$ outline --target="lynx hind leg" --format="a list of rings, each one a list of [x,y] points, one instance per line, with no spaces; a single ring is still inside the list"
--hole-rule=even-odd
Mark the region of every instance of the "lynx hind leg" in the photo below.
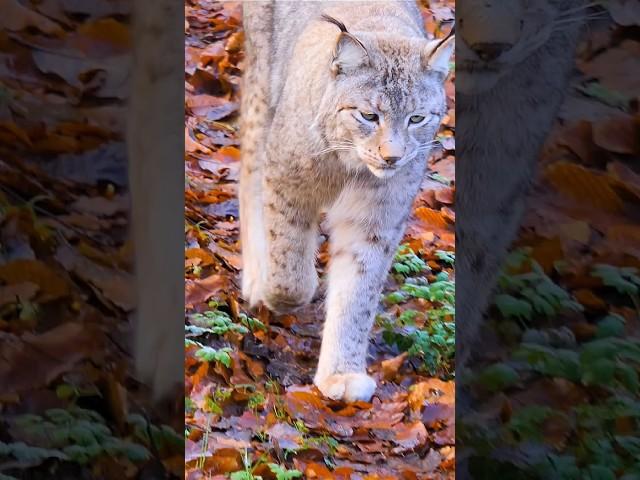
[[[254,306],[263,300],[263,290],[266,279],[266,246],[262,194],[262,187],[264,163],[264,148],[271,119],[268,105],[269,101],[269,75],[264,74],[270,70],[268,62],[271,41],[272,3],[259,2],[245,2],[243,17],[245,33],[245,49],[246,63],[243,81],[241,112],[241,159],[242,163],[239,188],[241,241],[243,262],[242,283],[242,293],[244,298],[250,305]]]

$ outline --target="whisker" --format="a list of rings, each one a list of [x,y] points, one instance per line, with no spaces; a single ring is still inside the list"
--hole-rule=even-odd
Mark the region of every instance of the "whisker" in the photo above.
[[[604,12],[596,12],[583,16],[576,17],[562,18],[558,20],[554,20],[552,24],[554,28],[559,25],[586,22],[591,20],[595,20],[599,19],[608,18],[609,16],[608,12],[602,11]]]
[[[312,154],[313,158],[314,157],[328,153],[332,152],[345,151],[351,151],[355,149],[356,148],[352,145],[347,145],[343,146],[330,146]]]
[[[604,4],[603,3],[599,1],[594,1],[596,2],[591,2],[587,4],[576,7],[563,11],[559,17],[560,18],[589,9],[593,7],[601,6]]]

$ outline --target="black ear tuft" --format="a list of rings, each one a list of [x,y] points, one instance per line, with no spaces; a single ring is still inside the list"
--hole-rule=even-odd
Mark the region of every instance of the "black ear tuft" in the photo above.
[[[344,23],[326,14],[322,14],[321,17],[324,20],[337,26],[341,31],[336,44],[331,67],[335,75],[342,73],[346,73],[350,70],[358,68],[367,65],[369,60],[367,50],[363,43],[356,37],[348,31]]]
[[[323,13],[321,16],[322,19],[337,26],[343,33],[348,33],[348,32],[345,25],[340,21],[336,19],[335,18]]]

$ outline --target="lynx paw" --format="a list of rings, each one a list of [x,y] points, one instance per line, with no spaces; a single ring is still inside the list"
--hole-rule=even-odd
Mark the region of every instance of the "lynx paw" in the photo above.
[[[376,389],[376,383],[374,379],[363,373],[347,373],[345,374],[334,374],[320,381],[316,380],[315,384],[325,396],[334,400],[344,400],[348,402],[361,401],[369,401]]]
[[[243,252],[242,292],[243,299],[252,307],[254,307],[264,300],[264,286],[266,282],[266,266],[264,261],[257,255],[253,252],[260,246],[252,245],[248,245],[247,251]]]
[[[261,301],[263,301],[262,287],[263,283],[259,273],[258,269],[245,269],[242,275],[242,295],[245,300],[252,307],[256,306]]]
[[[288,313],[310,303],[317,289],[318,283],[317,276],[296,283],[282,282],[272,281],[266,288],[264,301],[271,311],[278,313]]]

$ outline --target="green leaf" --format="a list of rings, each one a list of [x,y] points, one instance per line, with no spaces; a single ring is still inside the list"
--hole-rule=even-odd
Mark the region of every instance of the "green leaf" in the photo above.
[[[629,279],[630,275],[625,271],[619,268],[610,265],[600,264],[596,264],[592,272],[592,275],[602,279],[604,285],[613,287],[620,293],[632,295],[638,293],[638,285]]]
[[[241,313],[239,316],[241,323],[247,327],[252,331],[261,330],[266,332],[268,330],[264,323],[258,319],[251,317]]]
[[[395,291],[397,292],[392,292],[387,295],[386,294],[385,300],[387,303],[392,304],[398,304],[403,302],[406,300],[406,296],[403,292],[399,291]]]
[[[591,480],[616,480],[616,476],[614,472],[610,468],[600,465],[592,465],[588,467],[589,477],[587,477]]]
[[[532,405],[515,412],[512,416],[509,422],[509,428],[514,432],[518,434],[521,440],[528,440],[543,441],[542,423],[553,413],[553,409],[549,407],[538,405]]]
[[[262,476],[254,476],[251,472],[247,471],[239,471],[230,474],[230,480],[262,480]]]
[[[217,350],[213,348],[208,346],[204,346],[194,354],[196,357],[202,360],[212,362],[219,362],[226,366],[230,368],[232,360],[229,354],[232,351],[231,348],[227,347]]]
[[[617,364],[615,374],[618,379],[622,385],[626,388],[632,393],[636,394],[640,387],[640,382],[636,368],[629,365],[623,364]]]
[[[514,358],[520,360],[527,362],[533,369],[541,373],[549,376],[566,378],[575,382],[579,381],[580,377],[580,358],[576,352],[566,349],[555,349],[541,345],[531,344],[525,344],[513,353]]]
[[[615,314],[611,314],[602,319],[598,324],[596,334],[596,338],[617,337],[624,335],[625,323],[625,319],[619,315]]]
[[[616,365],[614,361],[607,359],[599,359],[595,361],[582,364],[582,382],[586,385],[599,385],[610,386],[613,384]]]
[[[143,446],[132,442],[126,441],[122,441],[121,451],[127,458],[133,462],[142,462],[148,460],[151,456],[149,451]]]
[[[269,463],[268,465],[270,469],[276,476],[276,480],[290,480],[296,478],[302,477],[302,472],[295,470],[288,470],[278,465],[273,463]]]
[[[507,294],[499,294],[494,297],[494,302],[502,315],[506,318],[514,317],[519,318],[524,318],[530,320],[532,316],[532,307],[528,302],[516,298]]]
[[[516,370],[512,367],[503,363],[498,363],[487,367],[481,371],[478,377],[478,382],[487,388],[492,391],[500,391],[519,382],[519,376]]]
[[[449,252],[440,250],[436,250],[435,253],[436,257],[440,260],[448,264],[453,265],[455,261],[455,252]]]

